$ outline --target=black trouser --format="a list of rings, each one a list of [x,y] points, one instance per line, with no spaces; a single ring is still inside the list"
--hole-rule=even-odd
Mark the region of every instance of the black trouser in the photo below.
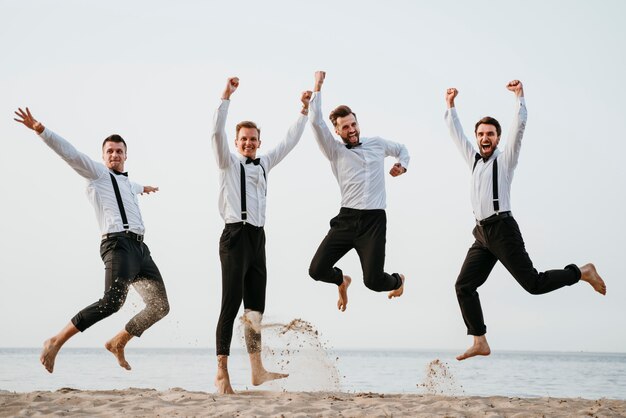
[[[385,249],[386,239],[386,213],[383,209],[371,210],[361,210],[342,207],[338,215],[329,221],[331,228],[317,250],[309,268],[309,274],[314,280],[341,285],[343,281],[343,271],[333,265],[353,248],[357,251],[362,266],[364,283],[370,289],[376,291],[387,291],[397,289],[403,284],[399,275],[395,272],[391,275],[384,272]]]
[[[486,280],[496,262],[500,261],[526,291],[534,295],[547,293],[565,286],[577,283],[581,275],[579,268],[575,265],[571,264],[560,270],[551,270],[538,274],[526,251],[523,239],[517,223],[512,216],[484,226],[476,226],[472,232],[476,239],[468,252],[455,285],[457,297],[469,335],[480,336],[486,333],[481,306],[477,290]]]
[[[265,242],[265,235],[263,227],[240,223],[226,224],[220,239],[219,249],[222,272],[222,296],[221,309],[216,331],[216,349],[217,355],[229,355],[234,322],[243,299],[244,308],[264,313],[267,276],[266,267]]]
[[[101,243],[100,253],[105,266],[105,289],[104,296],[99,300],[83,309],[72,318],[72,323],[82,332],[94,324],[116,312],[122,307],[126,299],[131,284],[142,298],[146,305],[144,309],[129,321],[125,327],[126,331],[133,336],[140,337],[144,331],[169,313],[169,305],[164,284],[158,268],[152,259],[147,245],[130,237],[123,235],[104,239]]]

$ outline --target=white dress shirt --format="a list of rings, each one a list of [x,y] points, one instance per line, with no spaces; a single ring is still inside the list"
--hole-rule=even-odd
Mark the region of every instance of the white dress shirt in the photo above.
[[[360,138],[361,145],[348,149],[343,141],[336,140],[323,119],[321,108],[321,92],[314,92],[310,102],[311,122],[316,140],[324,156],[330,161],[332,170],[340,187],[342,207],[365,210],[370,209],[382,209],[386,207],[385,175],[384,158],[388,156],[396,157],[398,161],[404,168],[408,168],[410,158],[406,146],[378,137]]]
[[[499,212],[510,211],[511,207],[510,191],[515,168],[518,162],[522,139],[527,119],[527,111],[524,98],[520,97],[517,101],[515,117],[506,142],[502,150],[498,147],[487,161],[479,160],[472,174],[471,183],[471,202],[476,220],[482,220],[495,214],[493,203],[493,161],[497,156],[498,166],[498,184]],[[468,165],[471,172],[474,165],[477,152],[474,146],[475,141],[471,141],[465,136],[455,107],[450,109],[445,112],[445,119],[449,129],[451,137]]]
[[[108,169],[103,163],[97,162],[80,152],[66,140],[46,127],[43,132],[39,135],[48,146],[53,150],[79,174],[87,180],[86,190],[88,198],[95,210],[101,233],[104,234],[124,231],[123,223],[121,217],[110,174],[114,175],[117,181],[129,225],[129,230],[137,234],[143,235],[145,230],[138,203],[137,194],[143,193],[143,186],[130,181],[127,176],[117,175]]]
[[[268,153],[260,156],[260,165],[246,164],[246,157],[229,151],[225,126],[230,100],[223,100],[215,112],[212,139],[212,144],[219,170],[219,208],[220,214],[226,224],[241,222],[241,187],[240,180],[242,163],[245,171],[247,223],[260,227],[264,226],[265,220],[267,183],[263,171],[264,167],[267,178],[272,168],[278,164],[298,143],[305,128],[308,117],[301,114],[297,121],[290,127],[284,140]]]

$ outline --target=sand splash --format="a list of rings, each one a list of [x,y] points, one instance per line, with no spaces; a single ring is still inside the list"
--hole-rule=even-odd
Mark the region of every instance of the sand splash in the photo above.
[[[327,342],[323,341],[319,332],[311,323],[299,318],[286,323],[274,322],[262,323],[260,314],[256,312],[247,312],[240,318],[241,324],[236,331],[245,347],[243,325],[248,323],[253,329],[262,331],[262,357],[266,369],[289,374],[289,378],[273,381],[262,386],[269,390],[302,391],[341,391],[340,376],[337,366],[338,357],[333,356]]]
[[[464,391],[461,385],[456,381],[447,364],[437,359],[435,359],[426,366],[426,376],[424,382],[416,385],[416,386],[423,389],[428,394],[454,396],[464,395]]]

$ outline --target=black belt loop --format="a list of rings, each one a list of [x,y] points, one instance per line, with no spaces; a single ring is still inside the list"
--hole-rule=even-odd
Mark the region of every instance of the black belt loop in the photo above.
[[[247,219],[246,202],[246,188],[245,181],[246,183],[245,174],[245,169],[242,163],[240,162],[240,174],[241,196],[241,218],[244,224],[245,224]]]
[[[125,210],[123,204],[118,184],[113,174],[111,172],[110,175],[115,194],[118,206],[122,220],[124,229],[127,230],[129,229],[129,226]]]

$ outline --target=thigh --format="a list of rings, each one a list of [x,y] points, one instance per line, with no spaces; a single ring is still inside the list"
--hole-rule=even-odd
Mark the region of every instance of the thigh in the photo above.
[[[364,218],[359,229],[359,235],[355,241],[355,247],[360,259],[364,274],[366,275],[370,272],[382,272],[384,268],[386,241],[386,215],[384,211],[380,211],[372,214]]]
[[[253,255],[251,264],[245,274],[243,284],[243,298],[244,308],[264,313],[265,306],[267,277],[265,245],[265,235],[264,231],[260,231],[258,235],[252,240],[253,250]]]
[[[476,288],[482,285],[486,280],[491,272],[497,261],[497,257],[477,239],[470,248],[467,253],[456,282],[457,287],[466,287]]]
[[[132,249],[126,239],[122,237],[115,237],[102,241],[100,250],[102,259],[105,266],[105,292],[109,290],[112,286],[117,286],[123,283],[127,287],[137,274],[140,268],[140,264],[135,258]]]
[[[341,214],[330,220],[330,229],[326,236],[320,244],[313,258],[312,264],[321,265],[331,267],[349,251],[354,248],[355,227],[349,218]]]
[[[504,266],[518,281],[527,277],[534,277],[537,273],[525,248],[525,244],[520,230],[518,225],[514,218],[510,217],[498,222],[496,227],[493,232],[494,236],[490,238],[490,248]]]
[[[225,228],[220,239],[219,248],[219,253],[221,266],[222,282],[222,311],[226,310],[234,317],[242,301],[245,275],[249,268],[249,258],[247,249],[245,245],[247,241],[242,225],[230,225]]]
[[[141,243],[142,256],[142,260],[141,264],[140,269],[136,275],[137,279],[143,279],[163,284],[163,280],[160,272],[156,264],[151,256],[151,253],[148,246],[144,243]]]

